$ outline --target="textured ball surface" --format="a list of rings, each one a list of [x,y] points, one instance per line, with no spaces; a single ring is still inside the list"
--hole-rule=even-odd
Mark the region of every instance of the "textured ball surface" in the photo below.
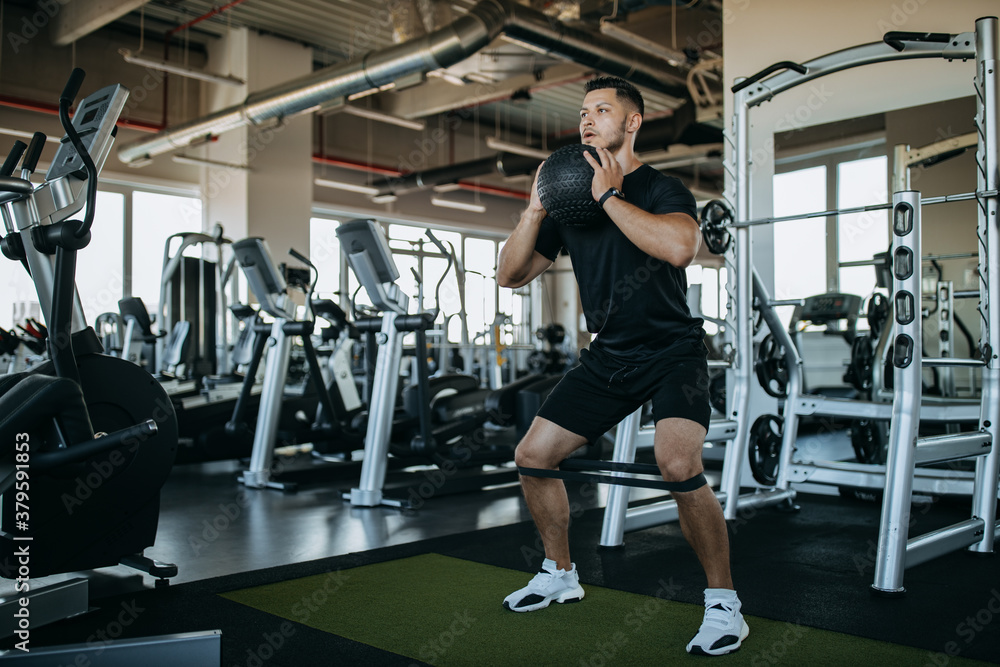
[[[545,162],[539,174],[537,187],[539,198],[549,217],[561,224],[580,226],[599,224],[608,220],[607,216],[591,193],[594,170],[584,157],[584,151],[590,152],[593,157],[599,161],[595,147],[582,144],[571,144],[563,147],[553,152]]]

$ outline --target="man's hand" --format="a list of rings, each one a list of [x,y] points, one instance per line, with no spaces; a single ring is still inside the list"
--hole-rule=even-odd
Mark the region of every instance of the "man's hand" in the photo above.
[[[535,216],[539,219],[543,219],[546,215],[546,211],[540,201],[538,194],[538,176],[545,162],[543,161],[536,170],[533,183],[531,189],[529,201],[527,209],[525,213]]]
[[[592,195],[595,201],[599,201],[600,197],[613,187],[621,189],[623,184],[624,174],[621,166],[612,154],[606,148],[595,147],[600,163],[588,151],[584,151],[584,157],[594,170],[594,175],[592,183]]]

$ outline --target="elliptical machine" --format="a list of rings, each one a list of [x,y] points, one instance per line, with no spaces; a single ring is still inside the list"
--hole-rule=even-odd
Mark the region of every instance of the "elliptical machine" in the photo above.
[[[275,264],[266,241],[252,236],[232,244],[236,259],[263,311],[273,318],[269,336],[264,378],[249,467],[239,479],[248,488],[290,490],[297,488],[294,482],[275,480],[276,472],[272,464],[282,413],[287,407],[284,394],[293,340],[297,337],[301,340],[309,370],[309,377],[318,405],[314,422],[297,428],[296,438],[313,444],[314,452],[319,454],[348,453],[361,446],[364,434],[352,425],[353,418],[360,409],[361,403],[350,374],[335,372],[327,383],[311,340],[317,311],[337,320],[341,315],[330,309],[331,304],[312,300],[312,282],[306,295],[310,316],[302,321],[295,318],[295,303],[287,295],[287,281]],[[249,385],[260,361],[264,345],[263,341],[255,350],[249,376],[225,431],[235,436],[244,423]],[[310,260],[291,248],[289,254],[319,273]]]
[[[76,252],[89,244],[94,217],[99,171],[111,149],[118,119],[129,93],[121,84],[103,88],[82,100],[71,122],[68,111],[84,78],[84,71],[75,69],[60,98],[59,117],[67,136],[60,146],[43,183],[36,187],[30,181],[46,139],[36,132],[25,157],[20,178],[10,177],[26,146],[17,141],[0,176],[0,202],[7,234],[0,242],[5,256],[21,262],[32,276],[48,331],[48,361],[26,372],[0,376],[0,576],[29,578],[123,564],[155,575],[160,586],[177,573],[176,566],[157,562],[141,554],[154,543],[158,523],[160,490],[171,469],[177,446],[177,427],[170,399],[150,374],[125,360],[106,355],[94,330],[87,326],[75,284]],[[23,567],[20,556],[30,549],[30,565]],[[69,219],[87,205],[83,221]]]

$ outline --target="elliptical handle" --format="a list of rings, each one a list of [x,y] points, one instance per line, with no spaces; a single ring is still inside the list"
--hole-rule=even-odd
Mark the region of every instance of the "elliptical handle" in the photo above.
[[[85,71],[79,68],[74,68],[69,78],[59,99],[61,105],[64,103],[71,106],[75,100],[78,94],[86,75]]]
[[[29,174],[34,172],[43,151],[46,140],[46,135],[40,132],[35,132],[28,147],[26,156],[22,165],[22,170],[27,170]]]
[[[0,176],[5,177],[11,177],[17,164],[26,150],[27,146],[23,141],[16,140],[12,148],[3,164],[0,168]]]
[[[437,239],[431,230],[427,229],[425,232],[425,234],[434,245],[440,250],[442,254],[446,255],[450,255],[448,250],[442,243],[439,239]]]
[[[313,266],[312,262],[306,257],[293,248],[290,248],[288,252],[290,256],[304,263],[309,266]]]

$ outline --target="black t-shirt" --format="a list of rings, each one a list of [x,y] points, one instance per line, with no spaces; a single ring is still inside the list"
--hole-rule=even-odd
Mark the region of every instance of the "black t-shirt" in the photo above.
[[[565,226],[546,218],[541,225],[534,249],[553,261],[564,247],[570,256],[578,283],[588,331],[598,335],[592,344],[623,360],[645,361],[680,345],[703,340],[703,319],[692,317],[686,300],[687,284],[685,271],[647,254],[630,241],[613,221],[607,220],[602,224],[587,226]],[[625,175],[622,189],[628,202],[652,214],[685,213],[697,220],[696,202],[693,196],[678,179],[664,175],[646,164]]]

